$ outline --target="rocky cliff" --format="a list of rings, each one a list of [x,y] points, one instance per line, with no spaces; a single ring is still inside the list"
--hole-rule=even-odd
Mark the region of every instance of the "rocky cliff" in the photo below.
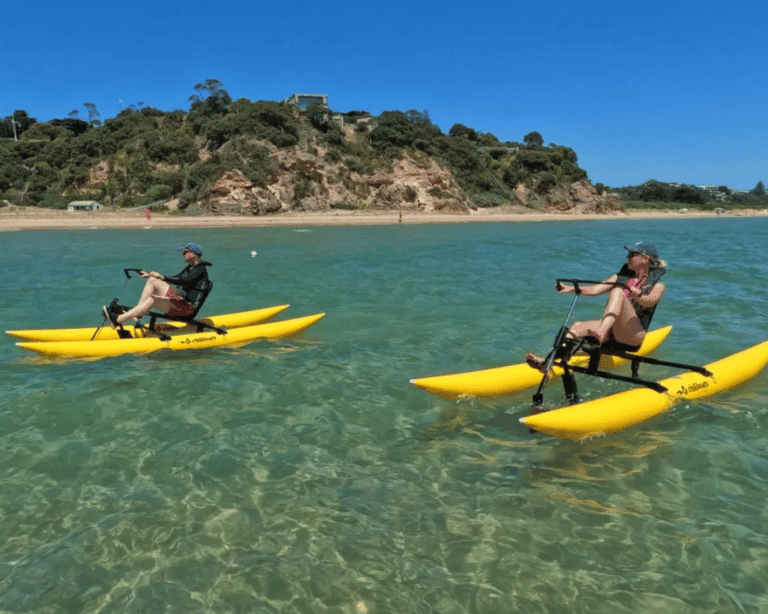
[[[545,212],[572,213],[608,213],[623,210],[621,198],[615,193],[600,193],[593,185],[586,181],[579,181],[565,185],[558,185],[544,193],[539,193],[533,188],[524,184],[520,184],[513,190],[512,202],[530,208]]]
[[[335,209],[447,211],[466,214],[476,206],[458,184],[451,172],[431,157],[406,154],[386,168],[378,168],[369,172],[353,172],[342,162],[329,162],[322,147],[309,147],[313,152],[272,148],[271,161],[276,171],[267,186],[256,186],[239,170],[224,171],[198,204],[201,213],[211,214],[262,215],[296,210],[311,211],[329,211]],[[557,185],[544,192],[537,191],[536,187],[520,183],[509,195],[508,203],[545,212],[604,213],[622,210],[622,202],[616,194],[600,194],[587,180],[563,185]]]

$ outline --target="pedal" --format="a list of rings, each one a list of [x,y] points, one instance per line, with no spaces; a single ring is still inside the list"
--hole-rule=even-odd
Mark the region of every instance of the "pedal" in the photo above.
[[[118,298],[114,298],[110,304],[109,308],[113,313],[118,314],[124,313],[131,308],[117,304]]]

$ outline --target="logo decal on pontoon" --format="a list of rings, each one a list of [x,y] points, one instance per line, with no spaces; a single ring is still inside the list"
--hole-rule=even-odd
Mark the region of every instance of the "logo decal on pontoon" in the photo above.
[[[215,335],[211,336],[205,337],[196,337],[194,338],[181,340],[179,343],[188,345],[192,343],[198,343],[207,341],[211,341],[216,339]]]
[[[708,388],[710,384],[708,381],[703,381],[698,383],[694,383],[689,386],[684,386],[678,391],[677,395],[684,395],[688,394],[704,389]]]

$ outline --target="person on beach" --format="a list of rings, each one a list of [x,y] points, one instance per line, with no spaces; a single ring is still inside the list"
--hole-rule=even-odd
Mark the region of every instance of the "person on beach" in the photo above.
[[[140,275],[147,280],[139,300],[136,306],[119,314],[105,305],[101,311],[113,328],[121,327],[123,323],[132,318],[139,318],[147,313],[153,308],[169,316],[178,317],[192,316],[202,291],[198,289],[200,281],[208,281],[207,267],[212,263],[202,260],[203,249],[197,243],[189,243],[180,249],[187,266],[176,276],[166,276],[156,272],[141,271]],[[172,285],[179,287],[178,292]]]
[[[658,281],[666,272],[666,263],[660,259],[658,251],[653,243],[639,242],[631,246],[624,246],[628,252],[627,261],[620,271],[599,284],[578,287],[583,296],[594,296],[609,293],[608,300],[600,320],[596,320],[574,323],[567,333],[566,342],[572,345],[574,340],[590,337],[595,344],[600,345],[610,341],[626,346],[629,351],[636,351],[641,346],[655,310],[665,291],[665,285]],[[526,355],[526,362],[533,368],[541,370],[546,360],[530,353]],[[561,293],[575,292],[575,287],[558,282],[556,289]]]
[[[149,208],[145,208],[145,210],[144,210],[147,221],[151,221],[151,211]]]

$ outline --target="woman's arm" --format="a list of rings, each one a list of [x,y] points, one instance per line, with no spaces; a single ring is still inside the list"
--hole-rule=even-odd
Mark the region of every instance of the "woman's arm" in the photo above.
[[[596,296],[608,292],[613,289],[618,278],[616,274],[614,274],[603,282],[599,284],[595,284],[590,286],[579,286],[580,293],[585,296]],[[575,286],[568,286],[558,281],[555,288],[561,293],[575,292]]]
[[[640,289],[636,288],[630,289],[630,300],[644,308],[652,307],[657,304],[664,294],[665,289],[665,285],[660,283],[656,283],[647,294],[641,294]]]

